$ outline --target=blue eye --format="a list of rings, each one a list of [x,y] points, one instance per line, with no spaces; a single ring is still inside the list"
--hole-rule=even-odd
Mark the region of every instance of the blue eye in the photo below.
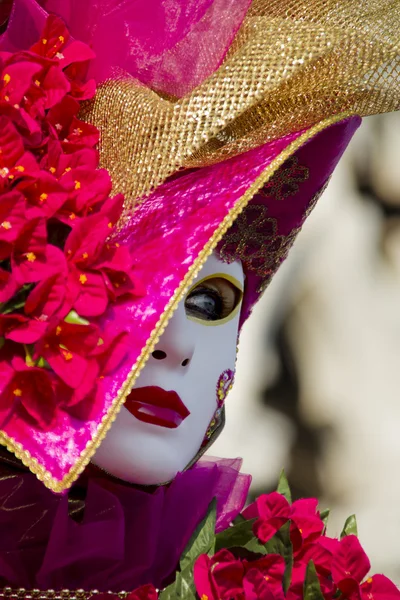
[[[185,300],[185,308],[187,316],[206,321],[219,321],[229,316],[240,302],[242,293],[230,280],[222,277],[212,277],[201,282],[191,290]]]
[[[186,315],[194,317],[204,320],[211,321],[219,320],[224,317],[222,316],[224,307],[222,298],[218,292],[205,287],[197,287],[187,296],[185,303]]]

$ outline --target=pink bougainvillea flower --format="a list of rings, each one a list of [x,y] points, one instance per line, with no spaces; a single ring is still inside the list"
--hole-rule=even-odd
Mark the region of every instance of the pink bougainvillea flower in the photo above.
[[[83,147],[88,148],[92,148],[96,146],[99,140],[99,130],[94,126],[78,119],[74,116],[70,124],[68,133],[63,140],[63,150],[70,152],[75,151]]]
[[[113,298],[117,297],[118,285],[123,285],[123,294],[134,288],[134,283],[129,273],[132,261],[125,252],[119,254],[117,246],[105,245],[104,244],[110,232],[109,224],[102,214],[98,214],[87,218],[79,222],[68,236],[65,247],[66,258],[70,266],[71,276],[70,281],[71,289],[75,289],[77,298],[74,304],[74,308],[80,315],[88,317],[103,315],[109,301],[109,295]]]
[[[90,355],[93,356],[98,360],[102,375],[107,375],[113,372],[123,361],[127,354],[129,346],[129,334],[123,331],[119,332],[115,332],[113,326],[109,326],[101,335],[101,339],[100,343]]]
[[[244,596],[245,600],[279,600],[284,598],[283,592],[278,596],[275,595],[269,586],[267,582],[260,572],[254,569],[251,569],[244,578],[243,585]]]
[[[16,292],[18,288],[17,284],[13,275],[13,274],[0,268],[0,302],[5,303],[9,301],[13,297]]]
[[[44,334],[47,327],[46,323],[35,319],[30,319],[23,315],[14,313],[4,315],[0,315],[0,335],[11,341],[22,344],[33,344],[39,340]]]
[[[243,588],[244,566],[242,562],[234,557],[232,553],[227,550],[223,549],[210,558],[206,555],[201,555],[196,561],[194,565],[194,581],[197,592],[200,598],[206,597],[210,600],[216,600],[232,598],[243,596]]]
[[[99,341],[100,337],[98,328],[94,325],[79,325],[63,322],[50,324],[45,336],[37,343],[34,357],[36,361],[41,357],[45,359],[57,375],[70,387],[74,389],[78,388],[82,383],[86,373],[88,366],[90,352],[96,347]]]
[[[43,94],[43,99],[38,104],[46,110],[51,108],[61,101],[66,94],[70,91],[71,87],[70,83],[62,71],[57,66],[53,66],[47,70],[42,78],[38,74],[38,78],[35,82],[34,85],[40,88]]]
[[[253,588],[253,595],[256,588],[260,588],[260,575],[267,586],[261,586],[263,590],[268,590],[274,600],[284,600],[283,584],[283,580],[285,569],[285,562],[282,556],[274,554],[270,554],[259,559],[251,562],[244,560],[245,572],[244,585],[244,589],[246,593],[246,600],[253,597],[250,592]]]
[[[333,555],[337,548],[339,543],[339,540],[328,538],[322,535],[320,538],[308,543],[304,544],[299,551],[296,552],[294,558],[295,564],[298,568],[307,566],[310,560],[312,560],[318,573],[324,576],[329,576],[331,573]],[[327,539],[334,544],[326,544]]]
[[[318,500],[315,498],[307,498],[294,501],[291,507],[290,514],[291,525],[290,532],[294,552],[296,552],[302,545],[308,541],[312,541],[320,537],[324,528],[324,524],[317,509],[318,505]]]
[[[370,570],[370,562],[359,541],[355,535],[349,535],[340,540],[332,559],[332,577],[334,582],[342,593],[347,597],[353,594],[359,594],[360,586],[361,582]]]
[[[60,102],[51,108],[47,114],[46,119],[47,123],[51,126],[54,133],[55,138],[62,140],[68,136],[73,118],[78,114],[80,106],[78,102],[67,94]]]
[[[378,574],[373,576],[361,585],[360,591],[361,593],[361,600],[400,600],[400,591],[392,581],[385,576],[380,574]]]
[[[62,316],[69,312],[69,308],[64,304],[67,296],[67,277],[65,272],[54,273],[54,274],[37,284],[30,293],[26,300],[24,308],[25,314],[42,322],[46,322],[52,317],[57,314],[63,306],[63,312]]]
[[[21,232],[26,222],[25,214],[26,204],[24,197],[20,192],[14,190],[0,195],[0,242],[2,243],[13,244]],[[3,254],[0,249],[0,255],[4,255]]]
[[[109,197],[106,201],[99,206],[99,212],[107,218],[110,227],[114,227],[120,218],[123,209],[124,203],[124,197],[122,194],[118,194],[113,197]]]
[[[132,259],[128,248],[124,247],[118,248],[110,248],[108,252],[109,256],[105,256],[104,264],[99,261],[98,268],[102,274],[110,300],[114,302],[119,298],[123,296],[128,296],[140,297],[145,295],[146,291],[142,284],[134,275],[131,269]]]
[[[4,116],[0,116],[0,146],[1,150],[0,157],[0,170],[3,177],[8,174],[9,170],[15,166],[20,157],[24,154],[25,150],[22,137],[18,132],[11,120]]]
[[[37,218],[27,222],[18,237],[14,245],[12,257],[12,270],[19,284],[23,284],[38,281],[43,277],[42,273],[44,265],[46,264],[46,246],[47,240],[46,223],[45,219]]]
[[[37,217],[42,217],[51,218],[62,206],[68,200],[68,193],[52,174],[42,171],[34,180],[24,184],[23,189],[24,195],[27,201],[27,207],[26,214],[28,219],[33,219]]]
[[[50,14],[47,19],[40,39],[30,48],[30,51],[35,54],[51,59],[56,58],[56,55],[62,51],[69,40],[70,36],[69,32],[63,20],[55,15]]]
[[[283,495],[276,492],[262,495],[251,505],[244,510],[243,515],[246,519],[258,518],[254,524],[253,530],[258,539],[264,543],[268,541],[288,520],[290,516],[290,505]]]
[[[104,280],[101,274],[93,271],[84,271],[76,268],[72,265],[70,268],[70,276],[68,282],[71,293],[74,297],[73,307],[82,317],[94,317],[103,315],[108,305],[109,300]]]
[[[21,285],[40,281],[49,277],[55,273],[63,272],[65,269],[65,259],[62,252],[59,248],[47,243],[46,219],[37,218],[27,222],[14,244],[11,259],[12,270],[18,284]]]
[[[13,106],[21,104],[29,89],[42,69],[42,65],[32,62],[24,61],[8,64],[3,64],[2,72],[0,74],[0,101],[6,102]]]
[[[74,169],[70,169],[65,175],[61,177],[60,182],[69,193],[69,198],[63,210],[66,220],[69,224],[73,224],[73,218],[71,218],[71,213],[77,215],[86,216],[89,212],[90,208],[100,202],[105,202],[109,196],[112,186],[111,180],[108,171],[99,169],[93,170],[80,167]],[[104,238],[102,240],[104,244]]]
[[[61,408],[75,418],[82,420],[92,419],[97,417],[102,408],[101,400],[102,388],[102,381],[99,377],[99,364],[94,360],[88,360],[87,367],[81,385],[75,389],[70,388],[60,379],[57,389],[57,397]]]
[[[71,84],[70,95],[80,101],[88,100],[93,98],[96,92],[96,84],[95,79],[87,80],[87,74],[89,61],[80,61],[72,64],[65,68],[64,72],[68,78]]]
[[[0,193],[8,188],[17,181],[26,176],[34,176],[38,170],[38,166],[32,154],[24,151],[24,146],[23,139],[10,119],[4,116],[0,116]]]
[[[5,358],[0,359],[0,371],[4,374],[3,381],[8,378],[8,383],[2,390],[0,396],[0,413],[2,420],[15,411],[22,413],[38,427],[43,430],[47,430],[52,426],[55,416],[55,407],[54,380],[50,372],[44,369],[28,366],[22,357],[14,355],[11,361],[11,372],[10,365]],[[7,351],[7,344],[2,350],[2,358]]]

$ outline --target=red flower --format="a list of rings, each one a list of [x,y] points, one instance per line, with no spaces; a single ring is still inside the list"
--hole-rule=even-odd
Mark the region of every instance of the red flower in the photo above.
[[[21,178],[34,175],[38,170],[38,166],[32,154],[25,152],[23,139],[10,119],[4,116],[0,116],[0,192],[10,186]]]
[[[47,19],[40,40],[30,48],[31,52],[40,56],[52,59],[56,58],[56,55],[62,51],[69,40],[70,36],[69,32],[62,19],[54,15],[50,14]]]
[[[279,594],[274,593],[263,575],[259,571],[252,569],[244,576],[243,585],[244,596],[245,600],[280,600],[284,598],[282,588]]]
[[[22,230],[14,245],[11,260],[12,270],[18,284],[22,285],[28,283],[37,282],[49,277],[53,274],[58,272],[62,272],[65,267],[65,260],[62,252],[56,247],[47,243],[46,223],[45,219],[37,218],[28,222]]]
[[[89,317],[103,314],[110,299],[114,301],[118,296],[128,293],[138,295],[143,293],[141,289],[136,292],[136,285],[131,275],[132,260],[129,252],[124,248],[119,248],[118,245],[104,244],[110,233],[109,224],[103,215],[99,214],[84,219],[77,224],[68,237],[65,247],[66,257],[70,266],[71,272],[70,286],[76,290],[76,300],[73,307],[80,315]]]
[[[5,258],[11,255],[12,244],[14,243],[22,231],[26,223],[25,211],[26,203],[23,195],[19,192],[14,190],[4,194],[0,194],[0,258]]]
[[[91,354],[91,356],[96,357],[100,366],[101,374],[103,375],[107,375],[115,371],[125,358],[127,354],[129,346],[129,334],[123,331],[116,333],[113,326],[110,325],[108,329],[102,334],[100,343]]]
[[[97,417],[98,413],[102,408],[102,381],[99,377],[99,366],[96,360],[88,360],[84,377],[80,385],[75,389],[73,389],[60,380],[57,390],[57,396],[60,407],[74,417],[80,420],[90,420]]]
[[[50,372],[44,369],[28,366],[20,356],[14,356],[10,364],[6,357],[7,346],[4,346],[0,363],[1,382],[0,403],[0,417],[3,423],[14,412],[24,413],[26,417],[42,430],[50,429],[55,419],[55,406],[54,381]]]
[[[42,69],[40,64],[26,60],[19,62],[15,62],[11,64],[3,64],[0,76],[0,102],[4,102],[13,106],[19,106],[22,102],[33,82]]]
[[[243,582],[246,600],[252,600],[258,598],[270,597],[274,600],[284,600],[283,584],[282,586],[285,569],[285,562],[282,556],[273,554],[262,557],[258,560],[251,562],[245,560],[244,564],[246,572]]]
[[[28,219],[33,219],[36,217],[42,217],[51,218],[62,206],[68,200],[68,193],[52,174],[45,172],[41,172],[33,181],[22,184],[23,191],[28,204],[26,213]]]
[[[259,517],[253,526],[253,530],[258,539],[264,543],[271,539],[275,534],[288,520],[290,516],[290,505],[283,495],[276,492],[262,495],[251,505],[243,512],[243,516],[248,519]]]
[[[33,344],[39,340],[43,335],[47,327],[46,323],[42,321],[34,319],[30,319],[20,314],[10,314],[6,315],[0,315],[0,335],[9,340],[22,344]]]
[[[66,316],[72,307],[72,302],[68,303],[68,299],[67,280],[66,273],[62,272],[58,272],[53,274],[36,285],[27,298],[24,308],[25,313],[33,318],[42,322],[48,322],[50,318],[57,314],[61,317]],[[62,307],[62,314],[59,313]]]
[[[77,217],[83,217],[88,215],[96,204],[105,202],[108,197],[111,190],[111,181],[108,172],[104,170],[99,170],[87,169],[80,167],[72,169],[69,166],[65,175],[59,181],[68,192],[68,199],[56,215],[58,219],[72,227],[77,224]],[[107,238],[102,237],[102,245]],[[106,237],[111,234],[109,229]],[[96,223],[93,220],[89,223]]]
[[[342,593],[347,597],[354,595],[359,596],[360,586],[361,582],[370,570],[370,562],[361,545],[358,539],[355,535],[349,535],[340,540],[332,560],[332,577],[334,582]]]
[[[16,292],[18,288],[17,284],[13,275],[8,271],[0,269],[0,302],[3,303],[7,302],[13,297]]]
[[[153,585],[149,584],[143,586],[132,592],[128,594],[126,600],[157,600],[158,594],[156,590]]]
[[[320,517],[319,512],[317,509],[318,501],[316,498],[308,498],[306,499],[301,499],[293,502],[290,512],[291,528],[290,533],[294,551],[295,553],[305,542],[312,541],[320,537],[324,528],[324,524]]]
[[[360,591],[361,593],[361,600],[396,600],[400,599],[400,592],[393,582],[383,575],[378,574],[373,576],[361,585]]]
[[[200,598],[206,597],[210,600],[223,600],[236,597],[243,593],[243,588],[244,566],[242,562],[234,557],[232,553],[227,550],[221,550],[210,558],[206,555],[201,555],[196,561],[194,565],[194,581],[197,592]]]
[[[35,361],[41,357],[45,359],[56,374],[70,387],[75,389],[81,386],[87,373],[91,359],[90,354],[96,347],[99,342],[100,337],[98,328],[94,325],[77,325],[64,322],[50,324],[45,336],[36,344]]]

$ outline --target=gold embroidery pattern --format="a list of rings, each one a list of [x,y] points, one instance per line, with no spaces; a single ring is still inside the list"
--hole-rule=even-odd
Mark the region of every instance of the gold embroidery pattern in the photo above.
[[[219,250],[220,258],[229,264],[237,260],[242,261],[248,269],[255,272],[259,277],[264,277],[273,272],[277,265],[277,256],[281,254],[282,247],[286,245],[287,236],[277,234],[277,219],[268,216],[268,210],[265,205],[251,204],[245,208],[224,238],[223,243]]]
[[[263,187],[259,193],[265,197],[272,197],[279,201],[297,194],[299,190],[299,184],[305,181],[309,178],[309,168],[299,164],[298,157],[294,156],[289,159]]]
[[[280,247],[277,250],[275,257],[275,264],[278,265],[284,261],[294,243],[296,238],[302,227],[302,225],[297,228],[293,229],[288,236],[281,236],[284,240]],[[330,177],[319,191],[313,196],[304,213],[302,219],[303,224],[315,207],[318,201],[325,191],[330,181]],[[257,289],[258,294],[262,294],[268,286],[272,278],[272,274],[262,281]]]
[[[271,261],[274,265],[274,270],[267,275],[261,282],[257,289],[257,294],[262,294],[268,286],[271,280],[276,268],[286,259],[290,249],[293,245],[296,238],[301,229],[301,225],[300,227],[294,229],[286,236],[278,236],[279,238],[274,249],[274,253],[271,257]]]

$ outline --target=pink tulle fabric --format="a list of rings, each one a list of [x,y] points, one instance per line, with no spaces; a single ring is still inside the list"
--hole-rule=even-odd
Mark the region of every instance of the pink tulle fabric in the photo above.
[[[182,552],[213,498],[217,500],[217,532],[225,529],[244,507],[251,477],[239,473],[241,460],[228,460],[203,459],[189,471],[179,474],[169,486],[148,491],[111,480],[97,472],[77,482],[72,491],[77,498],[85,496],[84,516],[68,516],[68,498],[53,495],[30,473],[16,473],[0,479],[0,496],[3,500],[0,512],[0,587],[7,586],[30,589],[77,589],[110,591],[132,590],[141,585],[149,583],[161,588],[176,569]]]
[[[110,77],[116,69],[125,71],[146,85],[158,91],[179,97],[192,90],[219,67],[243,19],[252,0],[161,0],[40,0],[15,0],[14,6],[4,44],[15,50],[27,47],[37,39],[44,23],[45,13],[40,4],[49,12],[57,14],[63,18],[75,38],[89,43],[98,56],[91,66],[90,77],[94,77],[98,83]]]

